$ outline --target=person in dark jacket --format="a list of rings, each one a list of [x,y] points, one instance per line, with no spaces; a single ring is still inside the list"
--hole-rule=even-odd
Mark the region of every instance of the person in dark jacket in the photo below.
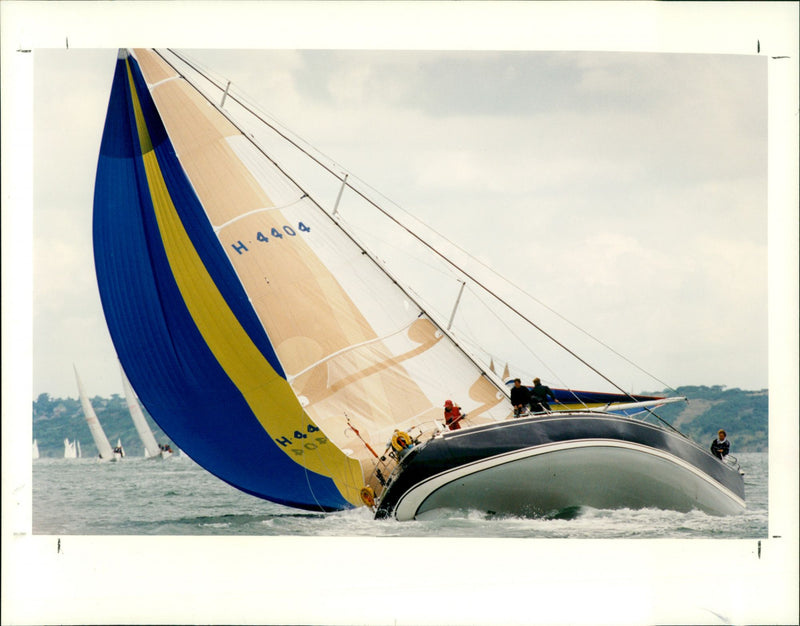
[[[530,393],[528,388],[521,385],[521,380],[517,377],[514,381],[514,386],[511,390],[510,395],[511,402],[514,408],[514,416],[517,417],[522,414],[526,407],[530,402]]]
[[[712,442],[710,450],[718,459],[723,460],[723,458],[729,454],[730,450],[730,441],[726,439],[726,434],[725,430],[721,429],[718,432],[718,437]]]
[[[547,386],[543,385],[538,377],[533,379],[534,385],[530,393],[530,398],[531,412],[538,413],[536,412],[550,411],[550,406],[547,400],[549,398],[555,401],[555,396],[551,389]]]

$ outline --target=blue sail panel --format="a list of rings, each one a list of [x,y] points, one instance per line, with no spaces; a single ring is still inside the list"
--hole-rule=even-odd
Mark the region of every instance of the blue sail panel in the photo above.
[[[284,371],[225,255],[179,162],[134,59],[122,54],[115,72],[98,163],[95,192],[93,234],[96,272],[106,321],[122,365],[141,400],[161,428],[200,465],[242,491],[283,504],[311,510],[337,510],[352,507],[352,500],[330,476],[309,469],[287,453],[285,440],[293,434],[268,433],[261,414],[283,410],[303,413],[286,399]],[[261,390],[238,374],[250,361],[271,377]],[[235,363],[237,350],[221,345],[232,328],[246,339],[241,363]],[[212,327],[207,319],[225,319],[228,326]],[[263,407],[274,396],[277,408]],[[201,290],[197,285],[214,284],[214,289]],[[207,291],[213,292],[207,300],[199,297]]]
[[[552,389],[557,401],[566,404],[571,404],[578,403],[585,404],[590,406],[613,403],[623,403],[649,401],[663,399],[662,397],[638,395],[632,396],[616,393],[585,391],[581,391],[562,389]]]

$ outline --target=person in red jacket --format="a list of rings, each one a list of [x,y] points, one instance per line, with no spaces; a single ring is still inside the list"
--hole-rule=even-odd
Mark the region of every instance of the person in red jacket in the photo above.
[[[454,404],[451,400],[447,400],[444,405],[444,413],[445,423],[450,430],[456,430],[461,428],[460,420],[465,416],[463,414],[462,416],[460,407]]]

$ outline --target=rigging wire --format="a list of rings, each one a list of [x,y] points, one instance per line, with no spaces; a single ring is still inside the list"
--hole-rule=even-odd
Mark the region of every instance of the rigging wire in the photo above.
[[[470,259],[503,281],[636,368],[671,390],[676,390],[566,318],[556,311],[497,272],[403,209],[399,205],[352,174],[341,175],[325,163],[308,149],[288,135],[291,134],[308,147],[332,163],[336,162],[293,132],[289,132],[284,125],[273,117],[272,121],[265,119],[266,115],[240,97],[230,92],[229,84],[223,86],[180,54],[168,48],[169,52],[233,100],[254,117],[354,192],[388,219],[504,306],[509,310],[626,396],[635,400],[634,396],[553,336],[467,270],[456,263],[385,209],[360,189],[349,182],[348,177],[358,180],[362,185],[390,202],[399,210],[430,232],[445,241]],[[649,412],[678,433],[683,434],[651,411]],[[278,166],[266,153],[266,158]]]
[[[333,221],[350,240],[379,267],[394,284],[422,311],[421,315],[425,315],[473,364],[482,375],[503,394],[507,395],[507,391],[502,384],[498,383],[474,357],[462,347],[453,335],[439,324],[434,317],[430,316],[408,289],[401,285],[399,281],[372,252],[363,245],[331,215],[321,207],[311,195],[304,193],[307,198],[326,216]],[[243,103],[241,99],[231,93],[227,84],[224,89],[230,99],[236,102],[252,116],[308,157],[342,183],[347,177],[343,179],[335,172],[260,115],[254,108]],[[212,101],[209,96],[188,80],[186,81],[212,106],[216,109],[271,163],[299,189],[305,192],[302,186],[271,157],[265,152],[252,135],[246,132],[223,110]],[[223,88],[195,65],[168,47],[168,51],[196,73],[218,89]],[[386,216],[391,218],[390,214],[356,188],[348,185],[354,191],[366,201]],[[184,74],[158,50],[153,50],[162,60],[175,70],[181,77],[185,78]],[[429,249],[429,244],[419,237],[414,237]],[[446,257],[442,256],[450,265],[458,269],[456,265],[449,261]]]
[[[576,402],[585,408],[589,407],[580,396],[555,372],[551,366],[520,338],[517,335],[500,317],[495,314],[496,320],[504,326],[511,335],[518,338],[521,345],[523,345],[530,351],[532,355],[541,365],[558,383],[563,390],[571,394]],[[534,375],[527,371],[527,376],[522,377],[532,379]],[[514,367],[518,371],[523,369]],[[515,375],[515,378],[520,377]]]
[[[546,331],[514,306],[501,297],[471,273],[459,266],[428,242],[401,222],[359,189],[348,182],[348,187],[399,227],[469,279],[538,331],[625,395],[632,398],[631,394]],[[343,181],[335,171],[282,131],[256,111],[236,96],[228,92],[230,99],[235,101],[252,115],[339,180]],[[201,71],[191,63],[171,49],[167,49],[173,54],[194,70],[202,75]],[[220,89],[225,89],[209,78],[205,78]]]
[[[349,172],[349,176],[391,204],[405,215],[434,236],[442,240],[473,262],[491,273],[494,277],[499,279],[555,316],[608,350],[627,363],[673,392],[678,393],[673,387],[628,358],[563,315],[497,271],[427,224],[406,210],[396,202],[355,175]],[[505,300],[473,279],[458,265],[443,254],[439,254],[446,262],[460,273],[471,278],[475,283],[495,299],[519,315]],[[428,249],[438,253],[436,247],[422,239],[418,238]],[[405,230],[414,236],[414,232],[395,220]],[[521,315],[520,317],[539,330],[537,326]],[[383,212],[379,206],[365,198],[370,203]]]
[[[477,301],[487,310],[489,314],[493,316],[495,320],[505,328],[508,333],[519,341],[520,345],[524,345],[548,372],[568,391],[572,394],[576,401],[585,407],[587,406],[575,392],[567,385],[564,382],[547,363],[526,344],[508,324],[479,297],[476,296]],[[470,293],[474,293],[470,287]]]

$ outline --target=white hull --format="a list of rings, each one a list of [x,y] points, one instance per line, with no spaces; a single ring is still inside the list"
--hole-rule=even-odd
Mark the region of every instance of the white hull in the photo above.
[[[527,517],[552,514],[577,504],[600,509],[651,507],[684,511],[699,509],[715,515],[739,514],[744,508],[744,501],[678,457],[637,444],[608,441],[582,441],[536,447],[458,467],[429,479],[408,492],[398,503],[395,516],[400,520],[423,519],[437,509],[477,508],[495,513]]]
[[[144,452],[144,457],[148,459],[155,459],[162,460],[167,459],[173,456],[173,453],[164,450],[160,450],[156,455],[150,455],[147,449],[145,447]]]

